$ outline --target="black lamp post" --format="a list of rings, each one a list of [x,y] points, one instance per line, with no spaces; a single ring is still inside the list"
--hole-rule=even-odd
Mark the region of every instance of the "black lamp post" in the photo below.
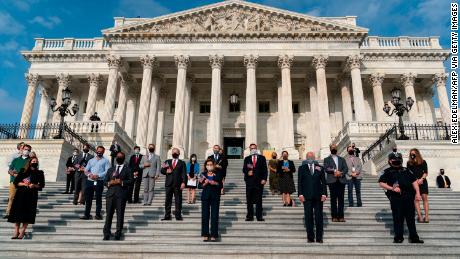
[[[409,112],[411,109],[414,103],[414,101],[412,97],[407,97],[405,104],[401,102],[401,90],[398,88],[394,88],[391,92],[392,100],[391,98],[391,102],[395,107],[392,111],[391,108],[388,104],[388,102],[385,103],[383,110],[387,115],[391,116],[395,113],[399,118],[399,125],[398,125],[400,132],[399,140],[406,140],[410,139],[405,134],[404,126],[402,118],[405,112]]]
[[[71,108],[70,110],[68,109],[71,104],[71,100],[70,97],[72,92],[71,91],[67,86],[66,88],[62,90],[62,103],[59,107],[55,107],[57,106],[56,98],[52,98],[50,102],[50,107],[53,112],[59,112],[60,117],[59,131],[58,135],[53,138],[58,139],[63,139],[64,121],[65,116],[69,115],[71,116],[75,116],[79,110],[79,106],[75,103]]]
[[[238,93],[237,95],[234,91],[230,96],[230,102],[233,106],[234,105],[238,104],[239,100],[239,98]]]

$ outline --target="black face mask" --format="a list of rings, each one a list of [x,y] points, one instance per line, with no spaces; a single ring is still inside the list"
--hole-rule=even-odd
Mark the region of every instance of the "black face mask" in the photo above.
[[[331,149],[331,154],[335,155],[336,153],[337,155],[337,149]]]
[[[124,163],[125,158],[123,157],[116,157],[116,162],[120,165]]]
[[[38,169],[38,163],[32,163],[31,162],[30,167],[34,169]]]
[[[100,159],[101,158],[103,157],[103,153],[97,153],[97,155]]]
[[[89,149],[83,149],[84,154],[85,153],[88,153],[89,151]]]
[[[272,159],[276,159],[276,156],[272,156]]]
[[[155,149],[154,148],[150,148],[148,149],[150,153],[154,153]]]
[[[444,175],[444,171],[441,171],[440,174],[443,175]]]
[[[410,156],[411,159],[415,159],[416,157],[417,156],[413,154],[411,155]]]
[[[175,153],[173,153],[172,156],[175,160],[176,159],[179,157],[179,154]]]
[[[395,152],[396,154],[397,150],[396,147],[395,149],[394,147],[393,152]]]
[[[350,155],[354,155],[354,151],[353,150],[349,150],[348,153]]]

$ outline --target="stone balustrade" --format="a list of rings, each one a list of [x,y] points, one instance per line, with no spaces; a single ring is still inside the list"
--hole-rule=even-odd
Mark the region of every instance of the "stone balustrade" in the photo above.
[[[35,45],[32,51],[53,50],[102,50],[110,48],[110,44],[101,37],[97,38],[83,39],[68,38],[58,39],[53,39],[35,38]]]
[[[409,37],[405,36],[395,37],[387,37],[369,36],[363,40],[361,47],[363,49],[442,49],[439,42],[439,37]]]

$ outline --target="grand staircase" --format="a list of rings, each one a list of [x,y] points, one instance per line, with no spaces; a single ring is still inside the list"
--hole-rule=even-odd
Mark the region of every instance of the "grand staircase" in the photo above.
[[[220,225],[221,243],[203,243],[200,235],[201,223],[201,213],[199,197],[196,204],[189,205],[184,202],[183,209],[184,221],[160,222],[164,212],[164,194],[163,179],[157,184],[153,206],[147,207],[129,204],[126,209],[125,222],[125,236],[123,241],[102,241],[102,229],[105,221],[84,221],[78,218],[83,214],[84,206],[73,206],[69,195],[61,194],[64,190],[64,182],[48,183],[40,194],[39,209],[35,225],[29,229],[29,234],[25,240],[11,240],[13,225],[3,220],[0,224],[0,258],[6,257],[88,258],[150,258],[154,257],[199,258],[212,256],[237,257],[303,258],[307,256],[317,256],[331,258],[345,257],[362,258],[389,258],[404,257],[431,258],[435,257],[452,258],[460,258],[460,193],[430,188],[431,223],[427,224],[417,224],[418,233],[425,241],[425,245],[412,245],[407,243],[407,235],[404,244],[393,245],[390,231],[392,227],[391,212],[387,198],[378,186],[376,177],[368,176],[363,180],[362,191],[364,207],[345,208],[346,223],[332,223],[329,216],[329,200],[325,204],[325,225],[324,244],[307,244],[303,218],[303,208],[296,198],[296,207],[283,207],[280,196],[270,194],[267,187],[265,191],[264,204],[265,222],[244,222],[246,212],[244,183],[241,172],[242,160],[230,160],[226,186],[226,195],[222,196],[220,211]],[[0,211],[4,214],[7,198],[8,188],[0,188]]]

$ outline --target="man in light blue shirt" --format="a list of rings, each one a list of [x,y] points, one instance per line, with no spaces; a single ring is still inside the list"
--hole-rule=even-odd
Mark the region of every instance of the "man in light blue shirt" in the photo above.
[[[94,193],[96,193],[96,214],[95,219],[102,220],[101,210],[102,208],[102,194],[104,186],[104,179],[107,172],[110,167],[110,163],[109,160],[103,157],[105,150],[104,146],[98,146],[96,150],[96,156],[90,160],[88,162],[85,168],[85,174],[87,177],[85,188],[85,215],[79,219],[87,220],[92,219],[92,216],[90,215]]]

